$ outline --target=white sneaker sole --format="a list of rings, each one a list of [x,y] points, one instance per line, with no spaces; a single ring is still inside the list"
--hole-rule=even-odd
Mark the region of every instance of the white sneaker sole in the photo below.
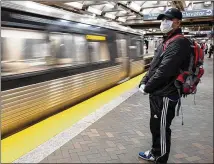
[[[150,159],[142,157],[143,156],[138,155],[140,158],[145,160],[154,162],[155,160],[154,159]]]

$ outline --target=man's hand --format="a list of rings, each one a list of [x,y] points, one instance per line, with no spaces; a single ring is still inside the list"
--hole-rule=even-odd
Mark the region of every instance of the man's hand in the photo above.
[[[144,93],[145,84],[142,84],[139,89],[140,91],[141,92],[145,95],[149,94],[145,92]]]

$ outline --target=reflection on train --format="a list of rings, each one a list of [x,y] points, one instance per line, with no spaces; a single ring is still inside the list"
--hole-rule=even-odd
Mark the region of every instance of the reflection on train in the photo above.
[[[78,22],[63,20],[52,15],[48,16],[40,13],[40,15],[34,13],[33,6],[28,10],[26,6],[8,5],[2,5],[2,27],[1,31],[2,43],[2,57],[1,61],[2,71],[2,99],[3,107],[1,115],[2,123],[1,125],[3,137],[17,130],[43,118],[60,111],[68,106],[78,102],[93,95],[117,84],[124,80],[142,73],[145,65],[143,57],[143,39],[141,34],[117,29],[106,28],[94,25],[88,25]],[[148,58],[146,65],[151,61],[152,58]]]

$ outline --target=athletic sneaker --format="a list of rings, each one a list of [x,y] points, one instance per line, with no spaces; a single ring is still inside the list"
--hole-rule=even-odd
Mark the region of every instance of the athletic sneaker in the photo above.
[[[145,152],[139,152],[139,157],[145,160],[150,161],[155,161],[155,159],[151,153],[151,151],[149,150]]]

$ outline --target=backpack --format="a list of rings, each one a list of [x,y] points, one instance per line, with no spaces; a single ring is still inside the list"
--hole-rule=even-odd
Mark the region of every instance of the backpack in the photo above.
[[[204,52],[196,42],[187,38],[185,39],[188,39],[192,48],[192,52],[190,55],[190,59],[189,66],[187,71],[180,70],[180,72],[176,79],[174,83],[177,89],[178,89],[179,97],[181,98],[182,96],[185,97],[191,94],[196,94],[197,88],[198,85],[201,80],[202,75],[203,77],[204,71],[203,65],[204,59]],[[179,34],[180,35],[176,35],[168,40],[166,42],[164,45],[164,51],[169,44],[177,38],[181,37],[185,38],[183,35]],[[178,104],[177,117],[179,114],[179,110],[181,103],[180,98]],[[182,124],[183,126],[183,121]]]

